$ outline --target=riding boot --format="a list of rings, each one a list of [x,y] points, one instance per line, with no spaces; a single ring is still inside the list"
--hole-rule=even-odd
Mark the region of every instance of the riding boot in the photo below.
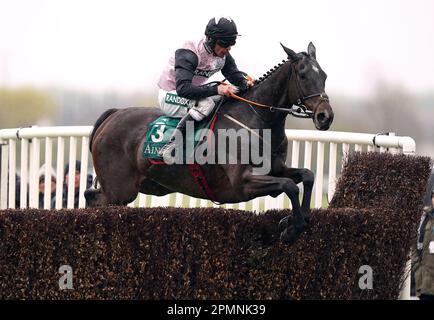
[[[174,150],[178,148],[178,147],[182,148],[183,147],[183,143],[185,140],[186,127],[187,121],[195,121],[188,112],[180,121],[177,126],[175,130],[173,132],[171,138],[170,138],[168,143],[161,148],[158,153],[161,157],[165,158],[170,156]],[[175,139],[177,131],[181,131],[182,137],[181,141]]]

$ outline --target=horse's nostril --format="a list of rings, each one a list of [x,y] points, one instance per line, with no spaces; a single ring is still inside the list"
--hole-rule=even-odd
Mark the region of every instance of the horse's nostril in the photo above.
[[[327,119],[328,118],[326,114],[327,113],[322,112],[318,114],[317,117],[317,121],[321,122],[319,123],[324,123]]]

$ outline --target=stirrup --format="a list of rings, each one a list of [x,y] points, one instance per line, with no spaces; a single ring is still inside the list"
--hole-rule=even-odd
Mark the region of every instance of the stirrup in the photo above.
[[[168,153],[170,155],[174,148],[176,147],[174,141],[170,141],[164,145],[158,152],[158,155],[161,157],[167,157]]]

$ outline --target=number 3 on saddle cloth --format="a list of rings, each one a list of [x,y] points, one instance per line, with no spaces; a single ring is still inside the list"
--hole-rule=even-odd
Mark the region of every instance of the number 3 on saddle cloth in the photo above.
[[[173,118],[165,116],[162,116],[150,123],[146,136],[143,149],[143,157],[153,164],[165,164],[158,152],[170,139],[180,120],[179,118]],[[208,121],[204,120],[196,124],[194,128],[194,137],[186,135],[184,143],[184,150],[187,143],[192,144],[192,139],[194,138],[192,151],[193,153],[199,142],[203,141],[205,137],[204,133],[212,133],[218,113],[216,109]],[[206,197],[215,203],[219,204],[216,200],[214,193],[207,182],[202,169],[199,164],[196,163],[188,164],[189,171],[196,183]],[[186,155],[186,152],[183,152],[184,159],[184,163],[186,163],[186,157],[192,155]],[[203,130],[201,129],[210,129],[208,130]]]
[[[158,154],[160,149],[169,141],[181,118],[174,118],[166,116],[161,116],[150,123],[146,136],[143,148],[143,157],[146,159],[158,160],[150,162],[156,164],[162,162],[162,157]],[[188,144],[193,146],[192,153],[200,142],[203,141],[206,133],[212,132],[217,116],[217,111],[204,121],[196,122],[194,124],[194,137],[188,134],[185,135],[185,141],[183,142],[184,148]],[[183,163],[186,163],[186,157],[194,158],[184,152],[183,155],[184,159]],[[202,129],[210,129],[208,130],[204,130]],[[195,141],[192,141],[193,137]]]

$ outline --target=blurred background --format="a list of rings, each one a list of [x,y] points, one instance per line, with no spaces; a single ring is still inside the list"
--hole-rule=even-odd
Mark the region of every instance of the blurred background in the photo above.
[[[393,132],[402,136],[410,136],[416,140],[418,155],[434,156],[433,138],[434,102],[434,0],[345,0],[264,1],[222,0],[210,2],[187,0],[180,1],[98,0],[0,0],[0,129],[35,125],[91,125],[104,110],[114,107],[141,106],[156,106],[159,75],[170,56],[185,40],[201,38],[209,18],[220,15],[233,17],[241,36],[231,51],[240,69],[257,78],[286,57],[279,42],[298,52],[306,50],[311,40],[317,48],[317,60],[328,75],[326,89],[335,112],[335,121],[330,130],[372,133]],[[315,129],[311,121],[288,118],[287,128]]]

